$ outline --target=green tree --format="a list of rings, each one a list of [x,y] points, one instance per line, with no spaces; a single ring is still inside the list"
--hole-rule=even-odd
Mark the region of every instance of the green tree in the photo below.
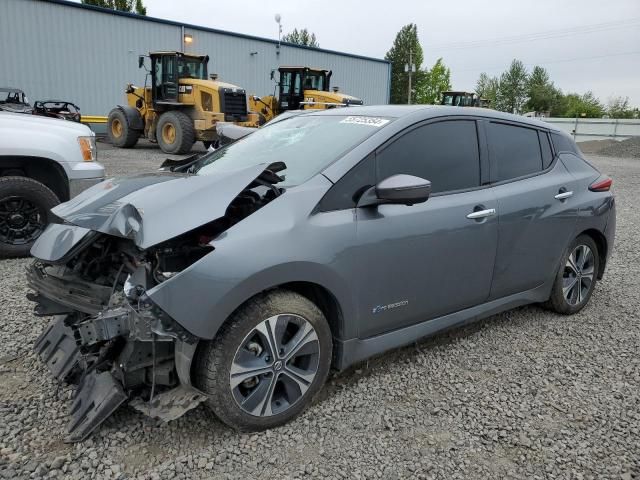
[[[524,65],[520,60],[514,59],[511,64],[508,70],[503,73],[500,77],[498,91],[496,96],[495,109],[511,113],[521,113],[522,110],[528,98],[527,94],[528,74]]]
[[[575,93],[570,93],[562,96],[556,111],[552,112],[553,116],[568,117],[573,118],[577,117],[598,118],[602,117],[605,112],[604,108],[598,99],[590,91],[582,95]]]
[[[489,77],[485,72],[481,73],[477,82],[475,90],[477,95],[481,98],[488,99],[492,108],[495,108],[496,101],[498,93],[499,86],[499,82],[498,78],[494,77]]]
[[[446,67],[441,57],[439,58],[430,70],[425,70],[421,76],[418,85],[416,85],[416,103],[423,104],[434,104],[438,102],[442,92],[451,89],[450,76],[450,69]]]
[[[629,119],[634,118],[634,111],[629,105],[629,97],[618,97],[610,98],[608,102],[606,112],[610,118],[623,119]]]
[[[142,0],[119,0],[80,0],[84,4],[91,5],[114,10],[136,13],[140,15],[146,15],[146,8],[143,4]]]
[[[136,0],[135,7],[135,12],[139,15],[141,15],[146,16],[146,8],[143,3],[142,0]]]
[[[560,100],[561,93],[550,80],[549,74],[543,67],[535,66],[529,77],[527,88],[528,100],[525,106],[526,111],[545,112],[551,112]]]
[[[287,34],[282,37],[282,41],[290,43],[312,47],[316,47],[316,48],[320,46],[318,42],[314,33],[310,33],[306,28],[299,30],[294,27],[294,30]]]
[[[405,66],[411,63],[415,65],[416,72],[412,74],[412,83],[417,86],[421,84],[422,78],[425,73],[421,71],[421,67],[423,60],[423,51],[418,39],[417,25],[413,24],[408,24],[399,31],[390,50],[385,54],[385,59],[391,63],[391,104],[402,104],[407,103],[409,74],[405,70]],[[412,88],[411,97],[411,103],[415,103],[416,97],[416,93],[415,88]]]

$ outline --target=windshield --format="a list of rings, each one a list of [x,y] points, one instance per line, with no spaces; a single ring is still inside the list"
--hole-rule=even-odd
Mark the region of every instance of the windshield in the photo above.
[[[300,115],[259,129],[255,132],[224,148],[203,156],[193,169],[198,175],[205,175],[243,168],[264,163],[285,162],[286,169],[278,173],[285,179],[281,186],[292,186],[301,184],[349,151],[393,120],[389,118],[357,116],[322,116]]]
[[[29,102],[23,92],[19,91],[4,90],[0,90],[0,103],[15,104],[26,104]]]

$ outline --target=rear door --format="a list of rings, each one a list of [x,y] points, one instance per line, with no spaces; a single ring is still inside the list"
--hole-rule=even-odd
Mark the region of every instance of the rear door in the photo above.
[[[432,196],[425,203],[412,205],[381,205],[376,208],[357,208],[357,242],[359,246],[356,250],[358,270],[353,280],[358,293],[358,302],[362,317],[359,335],[365,337],[427,320],[483,303],[489,295],[497,241],[496,201],[492,189],[482,186],[481,161],[486,154],[479,141],[476,121],[472,119],[453,119],[424,124],[402,134],[377,151],[375,157],[375,183],[396,174],[410,174],[432,181]]]
[[[563,164],[554,157],[547,132],[519,124],[485,120],[491,166],[491,174],[498,205],[499,219],[499,239],[490,300],[532,289],[552,279],[558,269],[558,264],[574,230],[577,212],[572,198],[575,181]]]

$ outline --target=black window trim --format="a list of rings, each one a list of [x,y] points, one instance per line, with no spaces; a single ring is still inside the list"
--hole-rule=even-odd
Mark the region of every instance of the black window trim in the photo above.
[[[538,143],[540,147],[540,153],[542,154],[542,147],[539,135],[540,133],[547,134],[552,150],[553,158],[551,163],[547,168],[529,174],[500,181],[496,181],[497,168],[494,157],[491,154],[491,149],[489,144],[488,137],[486,138],[489,155],[489,159],[491,175],[491,182],[488,186],[494,187],[531,178],[548,173],[553,169],[558,161],[558,153],[555,152],[555,149],[551,138],[549,138],[550,130],[533,125],[514,121],[490,118],[486,118],[484,119],[486,129],[486,123],[494,123],[503,124],[511,126],[525,128],[536,131],[538,135]],[[543,161],[542,156],[541,157],[541,164]]]

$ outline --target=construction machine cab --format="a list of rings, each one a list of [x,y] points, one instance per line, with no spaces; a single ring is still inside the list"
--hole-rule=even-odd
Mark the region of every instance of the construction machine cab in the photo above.
[[[207,68],[209,57],[205,56],[191,55],[179,52],[153,52],[149,54],[151,61],[151,66],[152,100],[154,105],[179,105],[178,95],[185,92],[180,90],[187,88],[179,85],[179,79],[192,79],[207,80],[208,73]]]
[[[441,105],[467,107],[471,107],[490,108],[490,101],[485,98],[479,98],[474,92],[454,91],[447,91],[442,93]]]
[[[304,106],[305,99],[305,91],[324,91],[328,92],[330,87],[331,70],[317,69],[306,67],[280,67],[278,70],[280,76],[278,101],[279,105],[279,111],[296,110]]]
[[[448,91],[442,93],[442,98],[441,105],[456,106],[469,107],[477,105],[477,98],[475,93],[460,91]]]

